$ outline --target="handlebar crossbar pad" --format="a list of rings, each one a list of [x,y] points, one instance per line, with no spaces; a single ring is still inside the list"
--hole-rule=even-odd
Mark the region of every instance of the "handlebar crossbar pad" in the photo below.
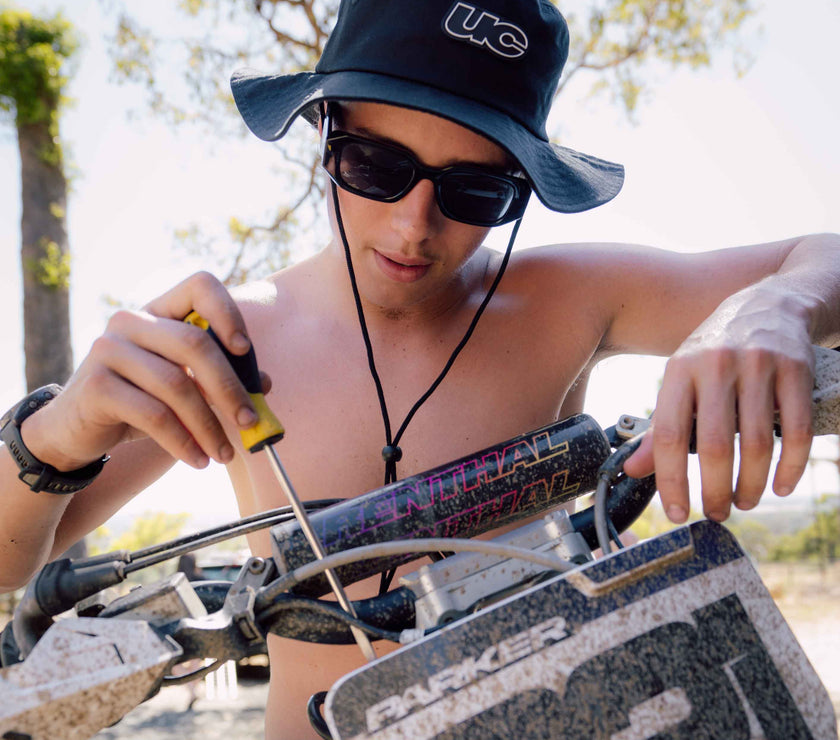
[[[595,488],[598,469],[611,452],[609,441],[600,426],[588,415],[580,414],[530,432],[425,472],[401,480],[313,514],[310,519],[328,554],[356,547],[394,540],[424,537],[471,537],[560,506]],[[272,527],[273,553],[279,569],[288,573],[315,558],[297,522],[288,522]],[[338,568],[336,573],[344,585],[352,583],[420,556],[406,555],[361,562]],[[319,597],[329,590],[326,579],[319,576],[295,587],[295,593]]]

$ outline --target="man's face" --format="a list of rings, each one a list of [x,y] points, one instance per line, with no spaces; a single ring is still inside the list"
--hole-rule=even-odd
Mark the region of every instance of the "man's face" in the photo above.
[[[367,302],[388,310],[443,306],[457,297],[459,288],[469,291],[476,276],[469,274],[469,260],[484,240],[488,229],[457,222],[444,216],[437,205],[432,181],[420,180],[402,200],[392,203],[381,203],[338,189],[339,203],[361,295]],[[436,168],[459,164],[487,167],[495,171],[509,168],[512,160],[500,147],[487,139],[455,123],[427,113],[377,103],[343,103],[332,128],[410,150],[423,165]],[[337,245],[341,247],[330,197],[330,211]]]

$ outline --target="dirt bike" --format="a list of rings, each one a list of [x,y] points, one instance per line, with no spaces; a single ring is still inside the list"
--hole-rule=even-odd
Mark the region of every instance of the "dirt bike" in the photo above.
[[[618,537],[640,515],[655,494],[655,478],[633,479],[623,473],[623,463],[637,447],[649,421],[624,415],[606,431],[583,413],[349,500],[310,502],[309,518],[326,552],[317,558],[298,519],[286,506],[143,550],[49,563],[29,586],[2,638],[0,681],[0,736],[5,740],[79,739],[91,737],[167,686],[193,680],[226,662],[264,652],[267,633],[331,645],[352,643],[358,633],[398,643],[401,648],[341,678],[329,691],[313,696],[306,711],[320,736],[340,740],[516,738],[664,738],[836,739],[837,725],[830,699],[747,556],[726,528],[711,521],[695,522],[626,548]],[[250,558],[234,582],[188,582],[181,572],[103,603],[101,593],[136,572],[216,542],[270,526],[272,558]],[[423,556],[433,559],[375,598],[352,602],[352,613],[321,597],[329,591],[329,571],[346,585]],[[840,430],[840,352],[818,351],[814,417],[817,434]],[[488,541],[470,538],[538,514],[545,516]],[[594,505],[571,515],[557,507],[594,490]],[[196,658],[214,661],[198,671],[175,677],[173,667]]]

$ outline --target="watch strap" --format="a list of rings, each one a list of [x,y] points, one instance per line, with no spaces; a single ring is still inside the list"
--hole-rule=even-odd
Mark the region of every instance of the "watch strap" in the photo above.
[[[34,492],[44,491],[56,494],[71,494],[86,488],[101,471],[108,459],[107,455],[81,468],[70,471],[59,471],[52,466],[40,460],[28,450],[22,439],[20,429],[24,420],[55,398],[62,390],[60,386],[52,384],[33,391],[0,418],[0,438],[5,444],[20,470],[18,476]]]

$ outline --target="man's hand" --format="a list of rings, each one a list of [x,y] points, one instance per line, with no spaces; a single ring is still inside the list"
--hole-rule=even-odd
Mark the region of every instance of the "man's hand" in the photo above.
[[[755,507],[765,488],[771,465],[774,419],[778,416],[782,431],[782,451],[773,479],[773,492],[781,496],[791,493],[807,466],[812,436],[811,405],[814,361],[807,309],[794,296],[764,289],[761,283],[726,300],[679,348],[667,364],[651,431],[638,451],[624,466],[627,473],[638,478],[655,471],[663,506],[669,518],[677,524],[686,520],[690,508],[686,464],[693,424],[696,419],[696,441],[701,471],[703,511],[708,518],[721,522],[729,516],[732,503],[741,510]],[[739,435],[740,466],[733,492],[734,440],[736,431]]]
[[[62,470],[76,469],[97,458],[122,441],[148,436],[171,455],[197,468],[205,467],[211,458],[226,464],[235,454],[213,409],[240,428],[249,428],[257,418],[250,399],[216,343],[204,331],[181,321],[193,309],[209,320],[217,335],[233,355],[245,354],[250,346],[244,321],[232,297],[218,280],[206,273],[198,273],[147,305],[141,312],[119,311],[111,318],[103,335],[95,341],[92,349],[58,398],[28,419],[23,426],[24,441],[39,458]]]

